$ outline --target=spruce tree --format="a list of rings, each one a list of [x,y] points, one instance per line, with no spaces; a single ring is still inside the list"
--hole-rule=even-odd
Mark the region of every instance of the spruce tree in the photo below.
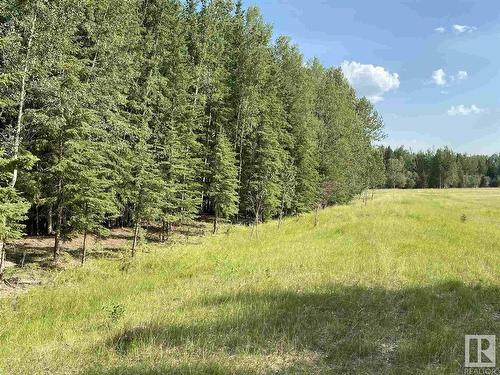
[[[160,173],[154,161],[150,147],[145,140],[147,137],[143,136],[136,144],[133,150],[134,156],[134,162],[132,166],[131,183],[129,186],[129,200],[131,204],[132,219],[134,231],[131,252],[132,256],[135,256],[139,237],[142,226],[148,222],[159,219],[161,215],[160,209],[164,190],[164,181],[160,178]]]
[[[0,149],[0,280],[2,280],[5,267],[5,258],[6,254],[5,247],[6,242],[20,237],[23,233],[24,226],[21,222],[26,219],[26,214],[30,205],[19,193],[12,185],[12,181],[15,170],[24,169],[26,170],[31,168],[36,160],[32,155],[26,154],[16,157],[6,157],[5,152]]]
[[[264,23],[257,8],[249,8],[246,14],[245,26],[247,49],[247,55],[245,59],[245,87],[241,120],[238,152],[240,160],[240,166],[239,171],[241,212],[251,214],[256,224],[276,214],[279,209],[280,197],[280,177],[285,156],[284,149],[280,143],[285,125],[283,107],[278,95],[278,87],[273,60],[273,52],[269,45],[271,34],[271,28]]]
[[[2,186],[0,189],[0,280],[3,279],[6,257],[5,245],[7,241],[19,238],[22,235],[24,226],[20,223],[27,218],[26,214],[30,206],[28,202],[22,199],[14,188],[10,186]],[[4,163],[2,159],[0,163]]]
[[[0,9],[2,11],[0,31],[0,47],[1,51],[0,66],[0,84],[1,88],[0,99],[0,122],[4,116],[6,124],[3,132],[9,139],[6,149],[7,153],[15,160],[19,157],[23,150],[22,139],[24,132],[26,105],[29,99],[28,95],[31,74],[36,64],[35,60],[41,56],[37,54],[37,49],[34,45],[35,41],[35,34],[40,26],[39,13],[43,5],[40,1],[24,2],[16,0],[11,0],[3,3]],[[10,184],[14,188],[18,177],[18,168],[15,165]]]
[[[314,115],[314,92],[309,69],[304,66],[303,58],[296,46],[291,46],[288,38],[282,37],[277,41],[275,49],[275,58],[277,66],[277,78],[279,86],[279,95],[284,107],[286,126],[284,130],[285,135],[284,140],[291,164],[287,163],[285,175],[288,181],[284,181],[284,186],[294,185],[292,205],[295,211],[300,212],[307,211],[314,207],[319,189],[318,158],[317,139],[318,123]],[[290,181],[291,173],[294,169],[294,181]]]
[[[348,201],[363,190],[380,185],[382,153],[371,144],[382,137],[383,121],[367,98],[358,98],[339,68],[325,68],[316,59],[306,64],[298,48],[285,36],[272,43],[272,30],[254,6],[244,11],[242,1],[118,0],[87,1],[65,0],[5,0],[0,5],[0,126],[5,157],[13,162],[9,184],[33,205],[29,214],[33,233],[40,233],[40,226],[55,234],[54,257],[59,253],[62,240],[80,234],[102,234],[116,217],[121,225],[134,225],[134,253],[141,225],[161,223],[163,241],[174,223],[190,221],[201,213],[215,212],[216,219],[232,217],[236,203],[240,217],[250,215],[255,222]],[[401,149],[383,148],[387,184],[403,187],[452,186],[482,186],[498,184],[497,159],[471,155],[458,155],[447,149],[417,154]],[[31,152],[39,159],[31,171],[21,171],[19,161]]]
[[[67,229],[72,234],[83,234],[83,242],[81,252],[81,264],[85,263],[87,255],[87,239],[89,234],[100,236],[106,235],[108,231],[103,224],[111,217],[119,213],[115,192],[113,188],[113,181],[110,177],[113,173],[105,154],[102,153],[102,147],[106,147],[104,143],[81,140],[74,143],[74,153],[71,159],[71,169],[67,171],[67,177],[66,188],[68,196],[66,204],[68,212],[67,218],[68,222]]]
[[[150,134],[147,139],[158,175],[164,187],[159,205],[161,212],[162,230],[159,239],[164,240],[172,222],[191,220],[198,212],[201,199],[199,180],[201,175],[200,148],[198,141],[199,118],[196,109],[199,105],[196,94],[190,94],[191,77],[186,38],[186,21],[182,14],[181,4],[178,0],[149,2],[143,9],[143,69],[142,76],[138,82],[142,95],[134,99],[143,116],[137,117],[142,127],[149,129]]]
[[[216,233],[219,218],[229,218],[236,214],[238,210],[237,179],[237,172],[235,156],[230,144],[224,132],[222,130],[217,134],[210,167],[210,183],[208,193],[214,212],[213,233]]]

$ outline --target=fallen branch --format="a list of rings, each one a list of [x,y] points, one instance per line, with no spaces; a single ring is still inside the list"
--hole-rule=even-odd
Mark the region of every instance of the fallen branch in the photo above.
[[[41,285],[42,283],[42,281],[40,280],[21,280],[16,282],[18,283],[16,284],[21,285]]]
[[[15,286],[10,283],[7,279],[6,279],[1,280],[5,283],[4,284],[8,286],[8,287],[15,288]]]

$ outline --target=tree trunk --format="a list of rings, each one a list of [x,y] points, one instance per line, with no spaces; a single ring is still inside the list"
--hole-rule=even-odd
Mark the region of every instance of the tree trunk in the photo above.
[[[53,257],[54,263],[57,263],[59,255],[61,251],[61,232],[63,220],[63,210],[61,205],[57,210],[57,226],[55,234],[54,250]]]
[[[165,242],[165,237],[166,223],[164,219],[162,221],[162,226],[160,236],[160,242],[163,243]]]
[[[207,179],[205,174],[203,174],[202,179],[201,200],[201,208],[202,212],[204,210],[204,206],[208,208],[209,206],[209,202],[208,200],[205,206],[205,193],[206,183]],[[210,134],[210,129],[212,125],[212,111],[210,110],[207,129],[206,128],[205,141],[207,145],[209,140]],[[208,157],[205,153],[204,161],[203,162],[206,169],[207,171],[209,164]]]
[[[81,265],[83,266],[86,260],[86,253],[87,235],[87,230],[85,230],[84,233],[83,239],[83,243],[81,257]]]
[[[236,127],[234,137],[234,151],[236,154],[238,146],[238,141],[239,127],[241,115],[241,106],[242,108],[241,100],[238,106],[237,118],[236,123]]]
[[[60,241],[60,232],[58,228],[55,233],[55,239],[53,253],[53,262],[57,264],[59,253],[60,255],[60,250],[61,246]]]
[[[3,280],[4,273],[5,267],[5,244],[4,239],[1,239],[0,242],[0,280]]]
[[[166,222],[166,227],[165,240],[168,240],[170,235],[171,229],[171,224],[170,222]]]
[[[21,130],[23,117],[24,113],[24,109],[26,94],[26,85],[27,77],[29,69],[29,61],[31,52],[31,48],[35,31],[36,15],[34,15],[33,18],[30,33],[28,40],[26,55],[26,60],[24,66],[23,73],[21,81],[21,89],[19,101],[19,106],[14,138],[13,157],[14,161],[18,159],[21,140]],[[18,168],[16,164],[13,171],[12,178],[10,184],[11,187],[15,187],[17,181],[18,173]]]
[[[52,210],[52,206],[49,206],[48,210],[47,219],[47,233],[48,235],[52,235],[54,233],[53,230],[53,222],[52,217],[53,213]]]
[[[35,207],[35,213],[36,211],[35,220],[35,235],[38,236],[40,235],[39,215],[39,207],[38,203]]]
[[[132,257],[136,256],[135,255],[136,250],[137,246],[139,230],[140,227],[138,222],[137,222],[134,227],[134,234],[132,248]]]
[[[21,262],[21,268],[24,268],[26,259],[27,251],[25,247],[23,250],[23,254]]]
[[[242,171],[242,164],[243,160],[242,155],[244,139],[244,127],[242,123],[240,138],[239,151],[238,156],[239,154],[238,167],[238,194],[240,197],[241,193],[241,189]]]

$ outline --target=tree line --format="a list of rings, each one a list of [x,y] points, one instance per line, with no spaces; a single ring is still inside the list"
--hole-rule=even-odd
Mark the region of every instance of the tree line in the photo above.
[[[141,227],[154,224],[160,229],[162,242],[168,237],[173,224],[190,221],[201,214],[212,214],[215,232],[219,220],[260,221],[308,211],[325,205],[346,202],[365,189],[376,185],[382,159],[371,143],[382,136],[383,121],[368,100],[358,97],[339,69],[325,67],[316,59],[308,62],[286,36],[272,40],[272,29],[254,6],[244,10],[241,1],[225,0],[5,0],[0,3],[0,235],[1,265],[5,257],[4,244],[22,234],[54,234],[53,258],[57,260],[64,242],[76,235],[83,235],[82,263],[86,256],[87,235],[105,235],[111,226],[131,226],[134,230],[132,249],[134,255]]]
[[[415,153],[401,147],[394,150],[389,147],[382,147],[378,150],[383,157],[385,168],[379,172],[379,182],[381,187],[392,188],[463,188],[500,187],[500,154],[494,154],[490,156],[482,155],[471,155],[460,153],[456,153],[447,147],[434,150],[423,151]]]

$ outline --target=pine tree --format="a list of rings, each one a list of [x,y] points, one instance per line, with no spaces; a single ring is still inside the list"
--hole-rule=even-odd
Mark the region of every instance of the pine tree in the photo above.
[[[344,203],[348,201],[356,194],[361,193],[363,186],[362,176],[366,166],[366,157],[369,150],[369,146],[364,125],[359,116],[356,107],[358,100],[353,89],[349,85],[340,69],[324,69],[315,61],[312,67],[315,76],[316,88],[315,111],[319,121],[319,135],[320,163],[319,168],[323,187],[328,187],[321,195],[327,204]]]
[[[271,217],[278,212],[280,200],[280,177],[283,166],[284,150],[280,143],[284,125],[284,110],[278,96],[278,88],[273,61],[272,50],[269,46],[271,34],[271,29],[263,21],[259,11],[255,8],[249,8],[246,15],[245,28],[246,35],[247,55],[244,62],[245,86],[242,102],[238,155],[239,161],[240,209],[241,213],[250,213],[253,217],[256,224],[263,220]]]
[[[132,167],[131,184],[129,187],[133,226],[134,230],[131,254],[135,257],[141,227],[147,222],[159,219],[161,215],[160,209],[163,196],[164,186],[164,181],[160,178],[160,173],[155,164],[151,150],[145,140],[148,137],[144,136],[137,143],[134,148],[134,162]]]
[[[283,186],[285,189],[293,184],[294,188],[291,205],[297,213],[307,211],[315,206],[319,190],[318,156],[317,141],[317,127],[318,123],[314,115],[314,92],[309,69],[304,67],[303,57],[295,46],[291,46],[288,38],[282,37],[277,40],[275,51],[275,58],[277,65],[277,78],[279,86],[279,95],[284,107],[286,125],[284,131],[285,135],[282,141],[291,161],[286,163]],[[291,180],[293,174],[294,181]]]
[[[0,47],[2,51],[0,62],[0,82],[2,89],[0,96],[0,122],[4,114],[6,122],[5,133],[9,139],[7,151],[9,156],[16,160],[22,152],[23,145],[21,144],[24,131],[26,104],[28,99],[29,80],[37,57],[37,52],[33,45],[36,31],[39,27],[39,12],[42,5],[41,2],[35,1],[27,3],[16,0],[4,2],[1,9],[2,11],[0,31]],[[15,187],[18,176],[18,167],[14,166],[10,186]]]
[[[150,134],[147,141],[151,146],[151,153],[164,186],[163,195],[160,203],[162,227],[160,238],[163,242],[172,222],[192,220],[198,212],[201,198],[199,179],[201,174],[200,147],[198,140],[198,93],[190,94],[191,77],[186,38],[186,21],[182,14],[182,9],[179,1],[174,0],[165,2],[159,1],[149,2],[143,10],[143,64],[142,80],[139,84],[144,95],[135,99],[144,116],[137,118],[143,122],[141,126],[148,127]]]
[[[237,182],[237,172],[235,156],[230,144],[222,130],[217,135],[210,168],[210,183],[208,193],[214,212],[214,218],[213,233],[216,233],[219,218],[229,218],[236,214],[238,210]]]
[[[84,104],[88,102],[84,82],[80,79],[85,70],[85,61],[79,57],[79,46],[73,41],[83,14],[83,8],[76,3],[62,2],[54,2],[48,6],[43,18],[44,28],[53,31],[45,37],[50,41],[51,46],[43,63],[43,70],[42,83],[39,87],[38,100],[37,106],[39,110],[34,111],[32,123],[37,134],[34,144],[35,154],[39,157],[44,173],[44,194],[48,203],[54,208],[56,218],[55,227],[55,236],[53,258],[56,263],[62,246],[62,242],[72,233],[69,225],[69,213],[67,203],[69,197],[66,184],[70,185],[69,174],[73,166],[73,158],[77,149],[76,144],[79,140],[80,134],[86,134],[82,130],[91,119],[93,115]]]
[[[498,157],[456,154],[447,148],[415,154],[402,148],[375,148],[372,142],[382,139],[383,120],[367,98],[358,98],[339,68],[325,68],[316,59],[307,65],[297,47],[285,36],[272,43],[272,30],[254,6],[244,11],[241,0],[111,0],[91,1],[63,0],[5,0],[0,3],[0,144],[6,177],[2,179],[3,240],[18,235],[26,199],[32,205],[28,213],[31,233],[39,234],[44,227],[54,238],[54,257],[56,261],[64,240],[83,233],[82,262],[86,255],[88,234],[102,235],[111,224],[134,226],[133,255],[142,225],[162,223],[160,239],[164,241],[173,223],[191,221],[201,213],[215,212],[214,229],[219,219],[232,217],[237,209],[238,218],[250,214],[256,224],[269,218],[304,212],[331,204],[345,203],[366,189],[380,186],[383,159],[386,184],[392,188],[490,186],[499,185]],[[32,153],[37,160],[33,169],[22,168]]]
[[[4,275],[6,250],[5,249],[5,242],[18,238],[23,234],[24,226],[20,223],[26,219],[26,214],[29,207],[29,203],[21,197],[14,187],[12,187],[13,171],[22,168],[30,168],[36,160],[30,155],[25,155],[21,157],[13,158],[6,157],[4,151],[0,149],[0,280],[2,280]]]
[[[245,195],[247,210],[253,214],[254,220],[256,225],[263,220],[270,217],[276,213],[280,203],[280,182],[279,178],[283,167],[282,160],[283,156],[281,147],[280,147],[274,126],[272,113],[263,113],[259,123],[252,138],[251,158],[244,175],[245,191]]]
[[[87,238],[90,233],[99,236],[107,235],[108,231],[103,225],[108,218],[119,213],[115,192],[113,188],[113,181],[110,177],[113,173],[110,165],[102,152],[102,148],[106,144],[99,142],[93,142],[86,140],[81,140],[73,143],[74,151],[71,160],[71,169],[67,171],[66,186],[68,197],[66,202],[67,210],[67,232],[83,234],[83,243],[81,253],[81,263],[84,264],[87,256]]]
[[[130,69],[125,56],[127,52],[126,44],[134,40],[130,25],[134,19],[134,9],[121,2],[110,0],[101,3],[53,2],[46,10],[46,15],[43,19],[44,29],[58,31],[46,36],[51,45],[42,69],[45,74],[39,87],[39,103],[34,103],[42,109],[34,111],[32,122],[37,134],[30,145],[40,159],[37,169],[42,176],[41,200],[48,205],[49,228],[53,210],[56,218],[55,229],[54,259],[56,262],[61,249],[62,241],[76,233],[83,232],[85,239],[88,232],[102,232],[103,217],[116,212],[116,202],[111,186],[117,184],[120,165],[127,164],[123,154],[124,134],[130,134],[122,108],[129,80],[123,79]],[[111,29],[119,26],[124,33],[109,33]],[[110,14],[111,7],[115,11]]]
[[[26,219],[26,214],[29,207],[29,203],[21,198],[17,192],[13,187],[9,186],[7,187],[0,187],[0,280],[2,280],[4,275],[6,250],[5,249],[5,243],[9,240],[15,239],[20,237],[24,226],[19,223]]]

